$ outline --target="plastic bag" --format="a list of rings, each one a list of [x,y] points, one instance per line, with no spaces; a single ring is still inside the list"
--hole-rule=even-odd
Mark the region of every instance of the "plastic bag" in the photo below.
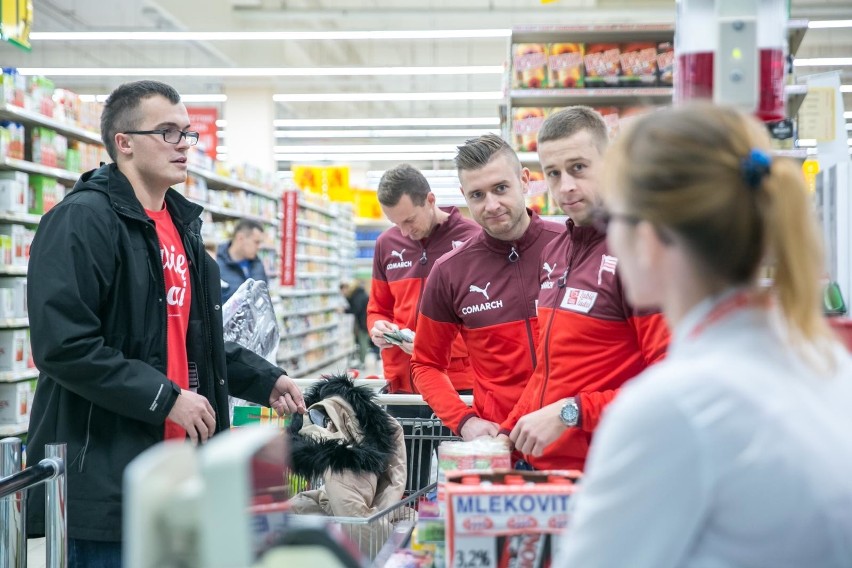
[[[271,363],[275,365],[280,338],[280,334],[267,283],[249,278],[242,284],[223,306],[224,340],[234,342],[259,355]],[[255,406],[245,401],[234,397],[229,397],[229,414],[233,423],[234,406]]]
[[[223,306],[224,334],[224,340],[235,342],[261,356],[271,363],[276,364],[276,356],[279,344],[280,334],[267,284],[253,279],[248,279],[242,284]]]

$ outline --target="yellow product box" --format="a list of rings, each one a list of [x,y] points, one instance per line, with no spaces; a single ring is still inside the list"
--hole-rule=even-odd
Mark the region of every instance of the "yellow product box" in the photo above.
[[[548,45],[548,84],[550,88],[579,88],[584,87],[584,81],[585,73],[583,59],[586,47],[581,43],[553,43]]]
[[[539,43],[521,43],[512,45],[512,88],[521,88],[539,89],[548,87],[547,78],[547,45]]]

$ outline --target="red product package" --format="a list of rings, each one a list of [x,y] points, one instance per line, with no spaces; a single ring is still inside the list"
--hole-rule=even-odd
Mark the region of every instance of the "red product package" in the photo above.
[[[637,42],[622,45],[621,50],[621,62],[622,74],[620,78],[620,84],[625,87],[649,87],[657,84],[657,45],[652,42]]]
[[[591,43],[586,45],[585,64],[586,75],[585,82],[587,88],[618,87],[621,73],[620,48],[618,44],[610,43]]]

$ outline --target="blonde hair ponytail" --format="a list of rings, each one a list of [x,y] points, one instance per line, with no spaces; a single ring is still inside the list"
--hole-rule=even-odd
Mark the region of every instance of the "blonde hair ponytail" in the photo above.
[[[677,234],[706,276],[731,285],[754,285],[762,263],[774,270],[773,290],[795,345],[802,345],[803,352],[814,353],[831,364],[832,333],[822,313],[820,293],[824,268],[822,243],[804,180],[797,164],[786,158],[771,159],[768,133],[762,123],[731,108],[705,103],[693,103],[641,117],[615,141],[607,157],[604,191],[621,195],[630,213]]]

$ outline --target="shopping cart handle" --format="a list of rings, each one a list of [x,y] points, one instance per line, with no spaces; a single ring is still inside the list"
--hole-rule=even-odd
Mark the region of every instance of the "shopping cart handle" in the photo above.
[[[381,394],[377,396],[377,403],[384,405],[425,405],[426,403],[423,399],[422,395],[416,394]],[[459,395],[459,397],[466,405],[471,406],[473,403],[473,395]]]

